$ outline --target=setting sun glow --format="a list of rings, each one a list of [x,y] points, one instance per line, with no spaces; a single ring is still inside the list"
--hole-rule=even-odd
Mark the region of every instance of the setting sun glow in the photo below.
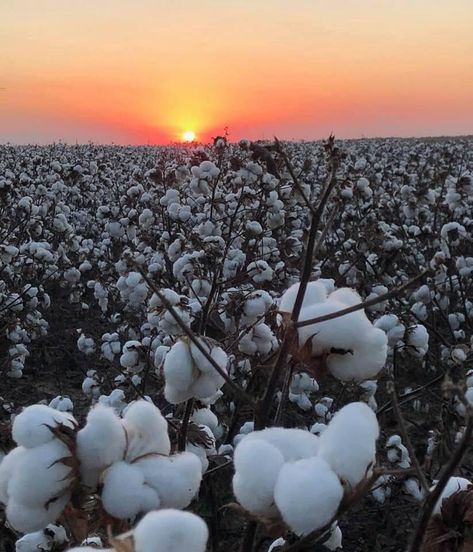
[[[423,136],[435,134],[469,134],[473,128],[472,0],[452,0],[445,2],[426,0],[359,0],[351,2],[312,0],[258,0],[195,1],[143,0],[108,0],[80,2],[57,0],[19,0],[0,2],[0,143],[48,143],[60,140],[83,143],[158,144],[194,141],[205,143],[228,127],[232,142],[241,139],[321,139],[333,132],[338,138],[367,136]]]
[[[186,142],[192,142],[196,139],[196,135],[195,132],[189,130],[183,133],[183,140]]]

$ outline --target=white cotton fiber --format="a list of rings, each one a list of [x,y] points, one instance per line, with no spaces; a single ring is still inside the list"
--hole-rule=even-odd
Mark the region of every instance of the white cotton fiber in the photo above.
[[[23,454],[28,449],[21,447],[17,447],[11,451],[5,456],[0,464],[0,502],[7,505],[8,499],[8,486],[13,474],[20,459]]]
[[[262,440],[244,438],[236,448],[234,458],[235,474],[233,478],[233,488],[235,496],[244,508],[256,515],[271,515],[276,513],[274,502],[274,489],[278,475],[284,463],[284,458],[280,451],[269,443]]]
[[[204,400],[214,395],[224,385],[224,379],[193,343],[182,340],[175,343],[165,357],[163,368],[165,379],[165,399],[174,404],[193,398]],[[226,372],[228,357],[224,351],[209,340],[199,339],[214,361],[218,364],[222,371]]]
[[[165,509],[160,511],[147,513],[134,530],[134,552],[205,552],[208,536],[208,530],[204,521],[199,517],[189,512],[183,512],[176,510]]]
[[[194,454],[198,457],[201,462],[202,466],[202,475],[207,471],[209,465],[208,456],[216,455],[216,449],[215,447],[216,443],[214,435],[211,429],[204,425],[199,425],[199,430],[204,433],[205,433],[208,439],[208,446],[204,447],[204,446],[195,444],[188,441],[186,445],[186,451],[190,452]]]
[[[78,432],[76,441],[77,443],[77,454],[81,464],[81,471],[84,473],[96,470],[100,470],[119,460],[123,459],[125,453],[126,441],[125,432],[120,419],[113,408],[98,403],[89,413],[87,417],[87,422],[84,428]]]
[[[213,413],[211,409],[207,407],[208,408],[201,408],[194,411],[191,417],[191,421],[192,421],[198,425],[204,425],[210,428],[215,437],[219,424],[217,416]]]
[[[183,391],[187,390],[198,376],[198,370],[193,364],[189,346],[183,341],[178,341],[168,352],[164,361],[164,372],[166,383],[179,391]]]
[[[202,464],[197,456],[189,452],[185,452],[168,457],[164,456],[149,457],[136,462],[135,466],[139,468],[144,474],[145,478],[145,483],[155,489],[158,493],[161,503],[161,508],[174,508],[181,509],[187,507],[197,493],[199,489],[202,476]]]
[[[360,310],[326,321],[301,327],[298,331],[299,337],[299,341],[301,346],[310,340],[312,347],[312,352],[315,356],[333,348],[348,350],[353,350],[365,333],[372,330],[372,326],[365,313]],[[343,310],[348,306],[338,301],[329,300],[324,303],[313,305],[303,309],[299,318],[300,321],[308,320]]]
[[[379,435],[379,427],[375,413],[364,403],[358,401],[347,405],[337,412],[319,439],[319,457],[325,460],[339,477],[354,487],[366,477],[369,467],[375,462],[376,446],[376,441]]]
[[[72,456],[70,452],[64,443],[56,439],[50,442],[32,449],[26,449],[19,455],[8,485],[9,504],[11,499],[28,506],[44,505],[52,498],[62,493],[68,486],[71,481],[72,469],[58,460]]]
[[[330,372],[338,379],[342,381],[363,381],[373,378],[378,374],[385,364],[387,353],[388,339],[385,333],[380,329],[374,328],[366,334],[360,336],[359,342],[352,352],[348,352],[344,354],[333,353],[328,356],[327,361],[327,366]]]
[[[308,431],[300,429],[293,429],[277,427],[272,427],[259,431],[253,432],[244,438],[244,441],[251,440],[262,440],[276,447],[282,455],[285,461],[292,461],[317,455],[319,448],[319,438],[315,435]]]
[[[126,461],[132,461],[140,457],[150,453],[156,453],[169,455],[171,447],[168,432],[167,422],[160,411],[154,404],[144,400],[140,400],[131,404],[126,410],[123,416],[123,424],[126,430],[128,442],[126,457]]]
[[[327,287],[321,282],[317,281],[313,281],[308,283],[306,288],[302,305],[303,308],[313,304],[321,303],[327,299]],[[287,289],[283,295],[279,304],[278,311],[285,313],[292,313],[300,286],[300,283],[296,283]]]
[[[442,504],[444,500],[452,495],[457,492],[465,490],[473,484],[465,478],[454,476],[450,477],[437,502],[434,507],[433,514],[438,514],[441,512]]]
[[[101,495],[102,504],[107,512],[112,516],[118,519],[126,519],[134,517],[140,513],[149,511],[160,507],[160,500],[156,490],[145,484],[143,472],[139,468],[124,462],[115,462],[105,473],[103,479],[103,489]]]
[[[345,308],[359,304],[362,302],[360,295],[354,290],[350,288],[338,288],[329,295],[330,301],[336,301],[345,305]]]
[[[42,530],[48,525],[55,522],[61,514],[70,498],[69,493],[49,503],[47,507],[41,506],[28,506],[13,499],[10,499],[6,508],[6,514],[8,521],[15,530],[25,533]]]
[[[193,361],[197,366],[199,371],[210,374],[214,374],[215,370],[214,366],[206,358],[194,343],[190,343],[190,351]],[[209,354],[212,359],[225,371],[228,361],[228,357],[224,350],[217,346],[209,346],[201,340],[201,344]]]
[[[62,424],[72,429],[75,425],[74,418],[69,414],[60,412],[45,405],[33,405],[28,407],[15,418],[12,427],[12,437],[17,444],[28,448],[32,448],[46,443],[54,439],[54,435],[48,426],[53,428]]]
[[[343,497],[343,488],[338,477],[332,470],[328,463],[320,458],[315,457],[287,463],[282,468],[276,483],[274,496],[278,508],[284,520],[297,535],[304,535],[323,527],[332,520],[336,513]]]
[[[191,392],[191,396],[200,399],[205,399],[214,395],[223,385],[225,380],[218,373],[214,371],[214,375],[206,374],[202,375],[194,382],[190,388]]]

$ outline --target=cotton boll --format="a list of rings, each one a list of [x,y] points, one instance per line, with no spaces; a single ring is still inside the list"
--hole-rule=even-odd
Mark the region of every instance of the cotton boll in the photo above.
[[[160,456],[145,458],[134,463],[145,474],[145,483],[155,489],[159,496],[162,508],[174,508],[181,509],[187,507],[197,493],[199,489],[202,476],[202,465],[198,457],[188,451],[168,457]]]
[[[84,428],[78,432],[76,441],[77,445],[77,455],[81,465],[82,474],[87,478],[88,472],[92,479],[89,483],[86,480],[86,484],[94,484],[94,472],[99,471],[117,461],[122,459],[125,453],[126,443],[126,439],[125,432],[120,419],[115,412],[113,408],[98,404],[89,413],[87,417],[87,422]]]
[[[307,284],[306,290],[304,296],[302,307],[303,308],[313,304],[324,302],[327,298],[327,294],[328,294],[326,285],[322,282],[318,281],[312,281]],[[285,313],[292,313],[300,285],[300,283],[296,283],[289,287],[283,295],[279,304],[278,311]]]
[[[331,293],[329,297],[330,301],[337,301],[345,305],[345,307],[354,306],[362,302],[360,295],[354,290],[350,288],[339,288]]]
[[[320,458],[315,457],[287,463],[283,466],[277,479],[274,495],[276,504],[284,520],[295,533],[301,536],[323,527],[332,520],[338,509],[344,493],[343,488],[337,476],[332,470],[329,464]]]
[[[66,506],[70,498],[70,495],[65,495],[49,503],[46,508],[41,505],[35,506],[30,506],[20,503],[13,499],[9,500],[6,510],[6,514],[8,521],[14,529],[23,533],[27,533],[42,530],[48,525],[55,522],[61,514]]]
[[[319,440],[317,436],[308,431],[300,429],[292,429],[276,427],[272,427],[263,430],[250,433],[244,440],[262,440],[276,447],[283,456],[285,461],[292,461],[317,455],[319,448]]]
[[[71,453],[65,444],[56,439],[33,449],[26,449],[19,455],[8,485],[8,503],[12,500],[31,507],[47,504],[49,500],[62,494],[73,480],[73,470],[60,461],[70,457]]]
[[[209,465],[208,456],[216,455],[216,450],[215,446],[216,444],[215,437],[211,429],[205,425],[199,425],[200,432],[204,433],[206,437],[206,446],[195,444],[189,441],[187,442],[186,447],[186,451],[191,452],[197,456],[201,462],[202,466],[202,475],[207,471]]]
[[[103,489],[101,493],[101,497],[102,503],[106,511],[112,516],[118,519],[126,519],[134,517],[140,513],[149,511],[160,507],[160,500],[157,491],[151,487],[145,484],[145,477],[142,471],[137,467],[124,462],[115,462],[105,473],[103,479]]]
[[[434,507],[433,514],[440,514],[442,506],[444,500],[457,492],[465,490],[471,485],[471,481],[461,477],[453,476],[450,477],[437,502]],[[431,490],[436,486],[434,485]]]
[[[428,350],[429,335],[426,328],[422,324],[418,324],[409,328],[407,332],[406,346],[410,354],[418,358],[424,357]]]
[[[68,542],[67,535],[63,527],[50,524],[44,530],[26,534],[16,542],[15,549],[16,552],[27,552],[48,551],[56,549],[56,545],[62,545]]]
[[[52,408],[61,412],[65,412],[72,413],[73,407],[74,406],[72,400],[68,397],[58,396],[51,400],[48,406]]]
[[[375,462],[376,446],[376,441],[379,435],[379,428],[376,415],[365,403],[355,402],[347,405],[337,412],[319,439],[319,457],[328,462],[336,474],[344,481],[354,487],[365,478],[370,467]]]
[[[166,355],[163,367],[166,382],[165,389],[165,396],[168,402],[175,403],[194,397],[198,399],[203,400],[215,395],[223,385],[225,381],[214,367],[200,351],[195,344],[180,339],[170,350]],[[201,338],[200,343],[207,350],[209,355],[225,374],[228,361],[227,354],[210,340]]]
[[[198,377],[198,369],[194,366],[189,348],[184,341],[179,341],[167,352],[164,362],[164,373],[167,385],[172,385],[172,387],[180,391],[185,391],[191,386],[193,381]]]
[[[356,348],[361,336],[371,330],[372,326],[364,312],[360,310],[329,320],[319,323],[307,325],[298,329],[299,341],[301,346],[310,340],[313,355],[321,354],[328,349],[334,348],[348,350],[352,350]],[[302,309],[299,321],[303,321],[329,314],[337,312],[346,308],[346,304],[335,301],[326,301],[326,302],[310,306],[306,308]]]
[[[200,372],[215,374],[215,367],[210,363],[193,342],[190,345],[190,352],[193,360],[197,366]],[[224,350],[217,346],[209,345],[201,339],[201,343],[208,352],[212,359],[219,365],[222,370],[226,371],[226,367],[228,362],[228,357]]]
[[[270,547],[268,550],[268,552],[277,552],[279,546],[280,547],[281,547],[286,544],[286,540],[281,537],[271,543]]]
[[[72,430],[76,426],[76,422],[72,416],[49,407],[45,405],[33,405],[28,407],[20,414],[15,418],[12,428],[12,436],[16,443],[27,448],[32,448],[47,443],[55,438],[50,428],[55,428],[62,424]]]
[[[205,399],[214,395],[221,388],[225,381],[222,376],[217,373],[211,376],[205,374],[201,376],[195,381],[191,387],[191,397],[194,397],[198,399]]]
[[[18,540],[15,545],[15,552],[26,552],[49,551],[52,549],[53,543],[50,537],[46,535],[44,531],[37,531],[32,533],[28,533]]]
[[[328,540],[324,541],[323,544],[327,549],[332,551],[339,550],[342,546],[342,537],[343,537],[341,529],[337,526],[333,528],[330,536]]]
[[[233,478],[233,491],[240,504],[246,509],[256,515],[273,515],[277,513],[274,502],[274,489],[278,475],[284,463],[284,458],[280,451],[273,445],[262,440],[244,438],[236,448],[234,458],[235,474]]]
[[[219,422],[217,417],[210,408],[201,408],[194,411],[191,417],[191,421],[198,425],[204,425],[210,428],[214,436],[218,430]]]
[[[387,354],[387,335],[381,330],[377,329],[373,329],[362,337],[360,335],[360,342],[352,353],[342,354],[330,354],[327,359],[327,366],[330,372],[338,379],[342,381],[362,381],[367,380],[376,376],[385,365]]]
[[[130,462],[141,456],[151,453],[169,455],[171,447],[168,432],[168,428],[166,420],[161,414],[160,410],[150,402],[144,400],[140,400],[131,404],[126,410],[123,417],[123,424],[127,434],[128,445],[127,447],[126,460]]]
[[[193,513],[167,509],[156,512],[151,512],[142,519],[133,532],[135,552],[205,552],[208,538],[208,530],[204,521]]]
[[[9,496],[8,493],[8,486],[11,479],[21,457],[28,449],[21,446],[19,446],[8,453],[3,459],[0,464],[0,503],[7,504]]]
[[[273,271],[266,261],[262,260],[252,262],[248,264],[247,271],[249,276],[254,282],[258,284],[262,283],[266,281],[271,281],[273,277]]]

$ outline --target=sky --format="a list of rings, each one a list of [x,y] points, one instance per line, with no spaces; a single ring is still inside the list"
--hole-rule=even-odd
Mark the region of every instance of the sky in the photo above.
[[[0,143],[89,142],[127,144],[180,142],[185,131],[192,131],[204,142],[228,129],[230,139],[319,139],[334,133],[337,137],[418,136],[473,134],[473,0],[0,0]]]

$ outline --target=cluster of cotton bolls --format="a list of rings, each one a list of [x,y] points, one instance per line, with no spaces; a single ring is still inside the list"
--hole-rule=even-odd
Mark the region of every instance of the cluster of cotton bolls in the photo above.
[[[177,404],[192,398],[203,399],[209,399],[217,393],[226,381],[223,375],[227,375],[228,356],[223,349],[214,343],[208,338],[199,338],[200,345],[206,352],[209,358],[205,356],[195,343],[183,337],[173,345],[164,357],[163,370],[165,378],[165,386],[164,391],[166,399],[173,404]]]
[[[276,518],[280,516],[292,531],[299,535],[304,535],[321,528],[334,521],[345,492],[349,492],[369,476],[375,462],[376,442],[379,432],[378,422],[372,410],[365,403],[351,403],[339,410],[319,437],[308,431],[299,429],[272,428],[251,432],[240,440],[236,448],[234,457],[235,471],[233,486],[235,496],[243,507],[254,515],[266,518]],[[343,453],[350,450],[350,454]]]
[[[131,519],[141,513],[166,508],[182,509],[188,506],[198,491],[204,469],[199,447],[189,446],[192,451],[172,454],[167,423],[156,406],[147,401],[138,400],[125,407],[120,418],[115,409],[100,402],[90,410],[85,426],[78,431],[78,424],[65,407],[60,410],[43,405],[29,406],[13,420],[12,435],[18,446],[9,453],[0,464],[0,501],[5,504],[7,520],[17,531],[28,532],[39,531],[57,520],[70,500],[73,489],[80,484],[100,494],[102,506],[109,515],[119,519]],[[57,400],[56,408],[62,405]]]
[[[407,469],[411,467],[411,459],[408,451],[399,435],[393,435],[387,439],[385,447],[388,461],[394,468]],[[391,484],[395,479],[388,475],[383,475],[376,480],[373,486],[372,495],[379,503],[383,504],[387,498],[391,496]],[[418,501],[422,501],[424,497],[424,493],[418,480],[413,477],[408,477],[403,481],[402,486],[404,491]]]
[[[12,436],[17,446],[3,460],[0,465],[0,500],[6,507],[6,516],[9,523],[17,530],[23,532],[37,531],[56,521],[69,501],[71,496],[73,485],[78,475],[78,466],[74,456],[74,435],[78,425],[72,415],[43,405],[34,405],[26,408],[22,413],[15,417],[12,428]]]
[[[148,286],[139,272],[132,271],[127,275],[120,276],[116,285],[120,293],[122,299],[124,303],[132,308],[135,308],[139,306],[145,301],[148,294]]]
[[[334,319],[316,323],[310,323],[298,328],[299,347],[308,349],[308,354],[311,358],[324,357],[327,368],[336,378],[345,381],[363,381],[374,377],[383,369],[387,354],[387,341],[386,334],[370,322],[362,308]],[[328,292],[326,282],[313,281],[308,283],[298,321],[300,322],[309,321],[328,314],[332,314],[347,308],[361,303],[361,298],[353,289],[343,288]],[[300,284],[294,284],[283,294],[278,310],[286,316],[290,316],[293,310]]]
[[[157,407],[146,401],[141,400],[130,404],[123,412],[121,419],[113,408],[100,404],[92,408],[88,416],[86,425],[77,434],[77,456],[80,462],[81,476],[83,483],[94,489],[101,481],[101,498],[103,506],[108,513],[117,519],[129,519],[141,513],[160,508],[186,508],[199,489],[201,478],[201,462],[197,456],[189,452],[170,454],[171,448],[166,421]]]

